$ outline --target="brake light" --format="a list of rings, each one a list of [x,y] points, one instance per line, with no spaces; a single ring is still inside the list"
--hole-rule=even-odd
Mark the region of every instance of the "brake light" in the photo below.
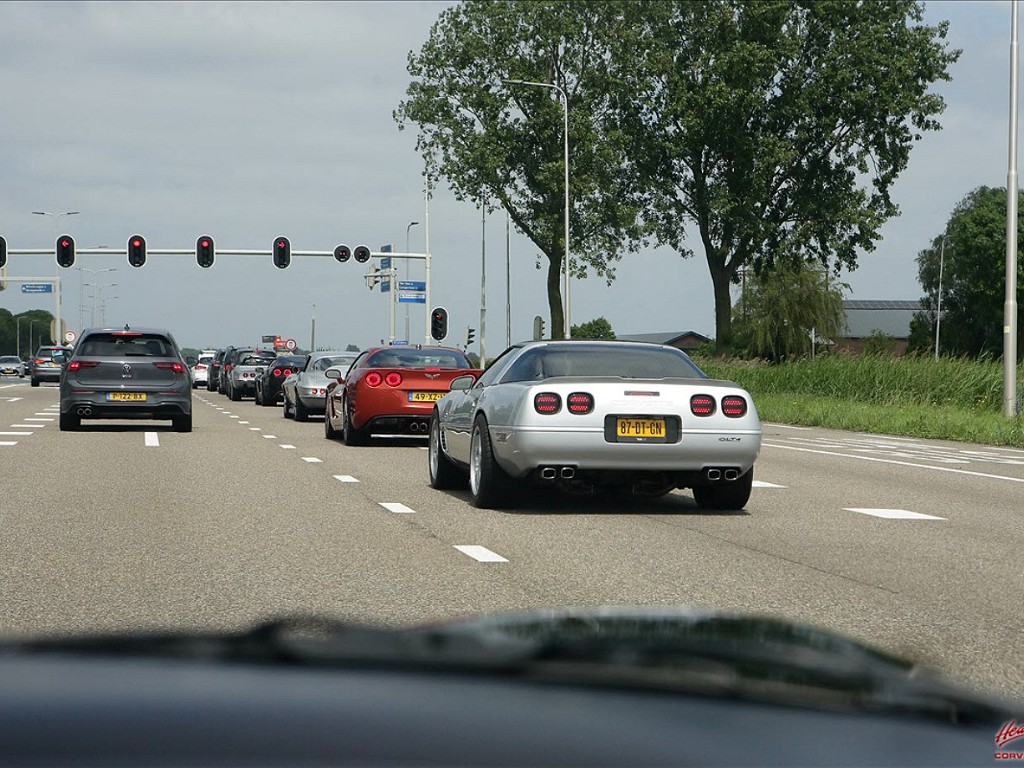
[[[93,368],[99,365],[99,361],[85,361],[75,360],[68,363],[68,368],[72,373],[83,368]]]
[[[34,364],[42,364],[48,361],[42,358],[34,358],[33,361]]]
[[[549,415],[557,413],[561,407],[561,398],[557,393],[538,393],[534,398],[534,407],[537,412],[544,415]]]
[[[163,370],[171,370],[177,374],[182,374],[185,370],[185,366],[179,362],[172,362],[163,361],[159,362],[154,362],[153,365],[157,368]]]
[[[195,366],[196,370],[204,370],[208,367],[204,364],[198,364]]]
[[[274,377],[279,378],[284,375],[288,375],[285,373],[280,369],[273,369],[272,373]]]
[[[398,387],[402,382],[403,378],[400,373],[393,371],[386,374],[383,381],[390,387]]]
[[[736,418],[745,415],[747,411],[747,403],[744,398],[737,396],[727,396],[722,399],[722,411],[728,417]]]
[[[112,336],[125,337],[137,337],[142,335],[142,333],[137,331],[115,331],[111,333]]]
[[[369,387],[378,387],[384,380],[382,375],[379,372],[373,371],[366,375],[364,380]]]
[[[696,416],[711,416],[715,411],[715,401],[710,395],[702,394],[697,394],[690,397],[690,409],[692,414]]]
[[[567,408],[570,413],[574,414],[583,415],[591,413],[594,408],[594,399],[591,394],[582,392],[576,392],[568,395],[567,400]]]
[[[291,375],[292,374],[292,370],[288,368],[285,368],[282,375],[287,376]]]

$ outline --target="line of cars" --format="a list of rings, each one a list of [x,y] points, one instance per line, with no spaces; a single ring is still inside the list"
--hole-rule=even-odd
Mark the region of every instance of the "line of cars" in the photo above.
[[[460,349],[435,346],[378,346],[356,354],[325,352],[307,356],[296,371],[296,358],[276,358],[257,372],[252,388],[260,405],[282,404],[283,417],[303,421],[323,413],[324,437],[353,446],[366,446],[374,435],[426,436],[429,484],[438,489],[466,489],[477,507],[501,508],[513,505],[524,489],[536,485],[555,487],[574,493],[622,497],[660,497],[676,489],[690,489],[700,509],[740,510],[750,498],[762,427],[750,394],[732,382],[711,380],[685,353],[673,347],[635,342],[567,340],[527,342],[513,345],[481,372]],[[224,354],[218,381],[208,380],[207,389],[238,393],[237,385],[223,382],[252,350]]]
[[[0,377],[6,376],[29,377],[31,386],[37,387],[44,382],[58,382],[64,365],[70,352],[69,348],[58,346],[41,346],[27,362],[14,355],[0,356]]]

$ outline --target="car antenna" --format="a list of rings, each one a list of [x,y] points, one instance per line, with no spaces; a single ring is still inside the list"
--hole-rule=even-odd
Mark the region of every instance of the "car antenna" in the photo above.
[[[130,330],[129,325],[127,322],[124,326],[123,330],[126,331]]]

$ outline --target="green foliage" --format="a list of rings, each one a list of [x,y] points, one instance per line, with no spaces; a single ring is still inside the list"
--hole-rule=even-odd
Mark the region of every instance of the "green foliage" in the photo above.
[[[625,129],[649,192],[648,210],[658,241],[690,257],[689,233],[697,230],[715,291],[717,342],[727,350],[733,341],[730,287],[745,264],[761,267],[807,259],[854,268],[858,250],[873,250],[882,223],[899,212],[889,192],[908,161],[911,147],[923,131],[936,129],[945,102],[929,87],[949,78],[948,69],[960,54],[946,45],[947,24],[924,26],[921,5],[913,0],[882,2],[808,1],[678,0],[674,2],[636,4],[633,12],[644,20],[643,44],[612,59],[610,69],[622,107],[618,119]]]
[[[564,214],[563,106],[557,90],[503,82],[512,79],[556,85],[566,91],[569,128],[572,272],[581,277],[588,267],[610,280],[622,251],[637,247],[640,233],[638,196],[631,185],[631,165],[624,152],[624,127],[612,118],[615,89],[609,78],[608,61],[631,51],[643,5],[630,2],[586,2],[469,0],[442,12],[422,49],[409,55],[408,70],[414,79],[394,115],[401,128],[413,123],[419,127],[418,145],[432,180],[443,176],[458,199],[505,208],[514,223],[548,258],[547,290],[553,338],[563,337],[564,323],[559,278],[565,253]]]
[[[891,356],[896,348],[896,338],[879,330],[875,330],[865,339],[863,350],[864,354],[872,356]]]
[[[605,317],[602,316],[588,322],[571,326],[571,338],[590,339],[614,340],[616,337],[611,325]]]
[[[925,294],[921,301],[926,310],[917,315],[911,325],[910,349],[934,352],[935,321],[938,299],[940,264],[942,273],[940,348],[941,354],[1002,357],[1005,278],[1006,220],[1006,188],[983,187],[972,190],[956,207],[949,218],[944,234],[937,235],[929,248],[921,251],[917,257],[919,281]],[[1018,306],[1024,299],[1024,265],[1018,262]],[[1024,241],[1024,218],[1018,216],[1018,241]],[[1024,205],[1024,194],[1018,194],[1018,212]],[[1018,326],[1018,350],[1024,339]]]
[[[764,269],[761,275],[752,274],[746,280],[734,313],[737,345],[749,355],[777,362],[784,359],[812,354],[814,338],[835,342],[846,326],[843,305],[843,284],[832,281],[822,269],[806,263],[778,264],[774,270]]]
[[[50,328],[54,318],[51,312],[44,310],[30,310],[14,315],[8,310],[0,307],[0,355],[15,355],[20,348],[21,357],[26,360],[39,346],[52,345],[54,341],[50,335]]]

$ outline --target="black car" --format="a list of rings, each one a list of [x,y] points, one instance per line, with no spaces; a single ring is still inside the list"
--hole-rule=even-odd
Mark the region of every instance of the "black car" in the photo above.
[[[255,402],[262,406],[274,406],[280,403],[282,396],[282,383],[286,377],[302,369],[308,356],[300,355],[285,355],[277,358],[273,363],[262,370],[256,380],[255,389]]]
[[[219,375],[227,348],[217,351],[212,361],[210,362],[206,387],[208,391],[218,391]]]

